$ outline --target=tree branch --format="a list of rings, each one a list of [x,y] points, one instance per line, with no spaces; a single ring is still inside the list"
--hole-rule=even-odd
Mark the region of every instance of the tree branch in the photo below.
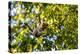
[[[27,24],[29,23],[25,23],[25,25],[28,25],[26,26],[30,29],[29,30],[33,32],[33,29]]]

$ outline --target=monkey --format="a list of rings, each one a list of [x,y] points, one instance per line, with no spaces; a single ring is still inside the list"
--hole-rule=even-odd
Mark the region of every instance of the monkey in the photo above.
[[[41,20],[41,24],[38,24],[36,28],[33,30],[32,34],[37,37],[40,37],[41,36],[43,31],[47,28],[48,24],[42,21]]]
[[[48,24],[46,22],[42,21],[40,22],[42,23],[37,23],[37,28],[36,26],[33,30],[27,23],[24,25],[28,25],[27,26],[31,32],[32,35],[36,37],[40,37],[41,36],[43,31],[48,27]]]

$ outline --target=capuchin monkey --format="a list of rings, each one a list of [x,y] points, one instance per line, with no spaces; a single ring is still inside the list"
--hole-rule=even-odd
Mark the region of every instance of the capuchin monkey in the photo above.
[[[48,24],[46,22],[42,21],[40,22],[42,23],[37,23],[37,25],[33,30],[28,24],[24,24],[27,25],[27,26],[31,32],[32,35],[36,37],[40,37],[41,36],[43,31],[48,27]]]

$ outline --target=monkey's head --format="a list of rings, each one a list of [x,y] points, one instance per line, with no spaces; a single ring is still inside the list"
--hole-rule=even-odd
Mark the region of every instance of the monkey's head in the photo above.
[[[43,23],[41,30],[42,29],[43,30],[47,28],[48,26],[48,24],[47,23]]]

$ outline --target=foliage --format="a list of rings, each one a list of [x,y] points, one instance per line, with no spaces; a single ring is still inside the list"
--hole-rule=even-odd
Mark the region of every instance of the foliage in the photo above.
[[[59,50],[74,49],[78,48],[78,12],[77,7],[78,9],[77,5],[60,4],[54,4],[40,3],[28,2],[12,1],[14,2],[9,2],[9,52],[23,52],[38,51],[49,51],[53,49]],[[33,35],[32,35],[30,30],[27,25],[24,24],[28,23],[28,24],[33,30],[35,27],[37,23],[38,25],[39,21],[39,16],[41,20],[45,20],[45,21],[48,25],[47,29],[46,29],[43,31],[41,36],[40,37],[36,37]]]

